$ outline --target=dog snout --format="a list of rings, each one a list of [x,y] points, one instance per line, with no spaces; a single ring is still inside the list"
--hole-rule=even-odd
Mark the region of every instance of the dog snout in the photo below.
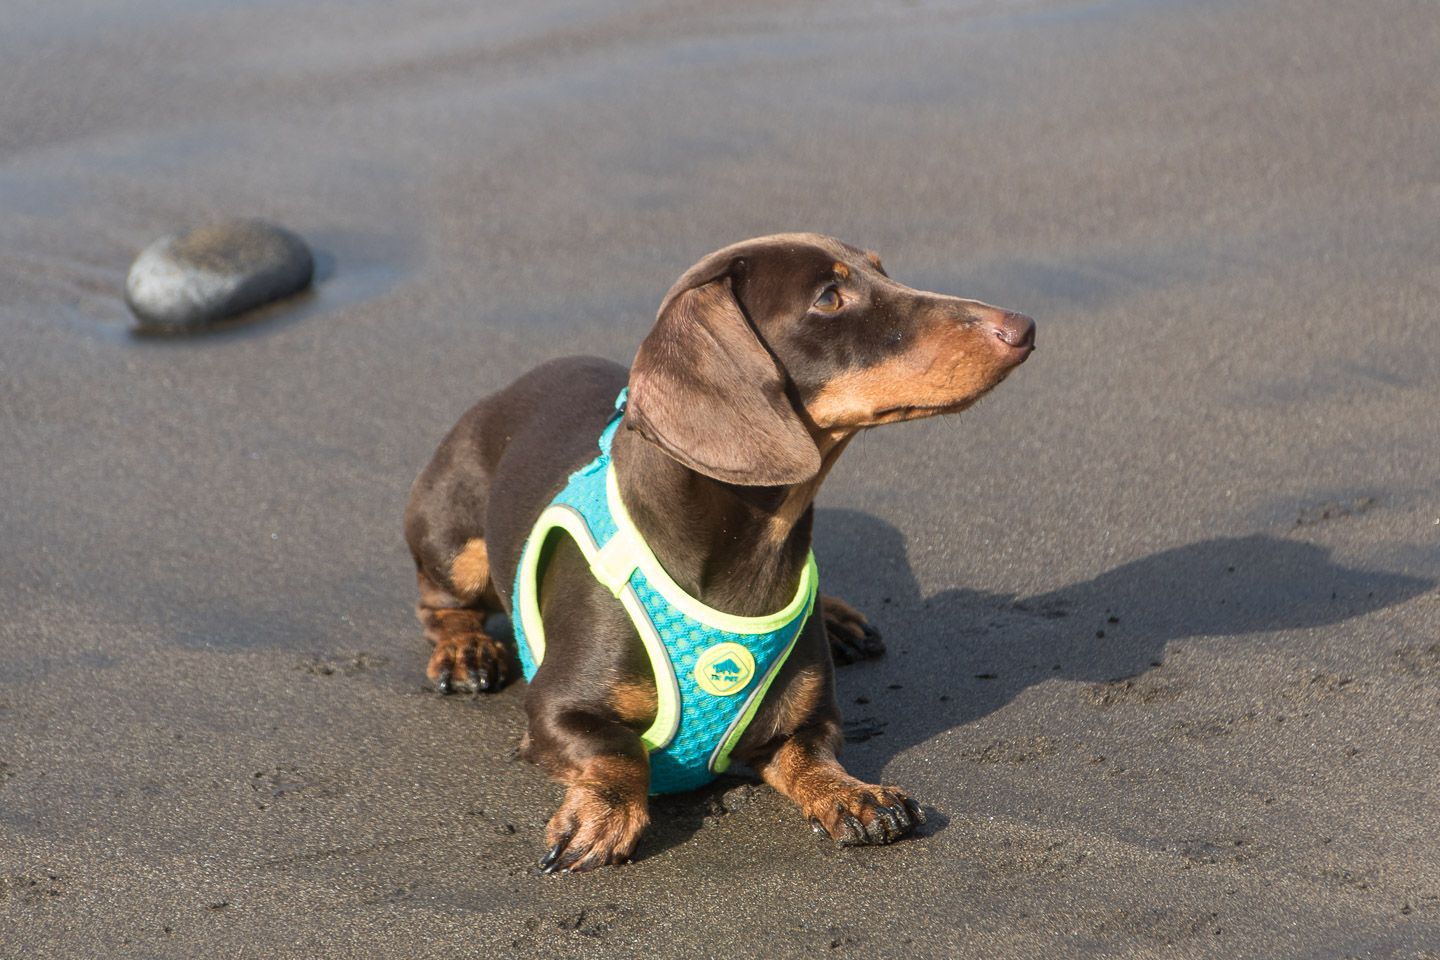
[[[1010,347],[1027,352],[1035,346],[1035,321],[1027,315],[991,307],[971,308],[972,317],[992,330],[997,338]]]

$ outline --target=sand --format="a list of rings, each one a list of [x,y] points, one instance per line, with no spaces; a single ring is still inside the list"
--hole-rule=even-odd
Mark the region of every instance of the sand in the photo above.
[[[1437,957],[1440,947],[1440,8],[1425,0],[1302,2],[628,3],[207,4],[63,2],[9,5],[0,18],[0,957],[39,957]],[[911,789],[931,814],[922,836],[886,849],[844,850],[822,840],[771,790],[734,777],[705,793],[662,801],[635,865],[572,878],[531,873],[558,789],[515,758],[524,690],[445,701],[421,689],[425,655],[399,521],[410,481],[461,410],[533,363],[572,352],[629,359],[671,280],[708,250],[754,234],[814,229],[878,250],[897,279],[1026,311],[1039,320],[1039,352],[987,402],[961,417],[874,431],[853,444],[821,492],[818,546],[825,586],[869,612],[890,641],[888,658],[840,671],[852,769]],[[180,342],[131,338],[121,291],[131,258],[155,237],[222,216],[261,216],[297,230],[317,251],[316,291],[247,325]]]

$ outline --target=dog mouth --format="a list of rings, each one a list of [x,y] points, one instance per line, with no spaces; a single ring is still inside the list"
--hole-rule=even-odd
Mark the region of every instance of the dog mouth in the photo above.
[[[960,412],[974,405],[989,389],[978,394],[957,401],[941,404],[913,405],[903,405],[882,409],[875,414],[875,424],[907,421]]]
[[[1035,351],[1035,345],[1032,333],[1029,338],[1017,345],[1008,345],[1008,359],[1011,364],[1017,366],[1025,361]]]
[[[973,406],[986,396],[1005,379],[1009,372],[1021,363],[1033,350],[1033,344],[1013,349],[1019,355],[1011,366],[1006,367],[994,381],[977,392],[958,399],[944,402],[927,404],[906,404],[883,408],[874,415],[873,425],[921,419],[961,412]]]

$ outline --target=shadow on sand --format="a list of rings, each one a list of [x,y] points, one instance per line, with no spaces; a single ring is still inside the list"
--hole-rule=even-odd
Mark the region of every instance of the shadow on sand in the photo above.
[[[879,661],[840,668],[836,682],[847,735],[846,766],[865,780],[881,780],[883,765],[900,752],[998,710],[1033,684],[1052,678],[1098,683],[1094,697],[1145,696],[1144,674],[1162,667],[1169,642],[1190,637],[1233,637],[1330,625],[1397,604],[1435,587],[1435,582],[1406,575],[1350,568],[1334,563],[1326,547],[1262,534],[1206,540],[1160,552],[1054,591],[1025,597],[957,588],[924,597],[908,560],[904,538],[894,526],[872,515],[852,510],[818,511],[815,549],[823,574],[822,588],[864,609],[885,635],[891,651]],[[650,856],[687,838],[726,806],[725,794],[746,781],[727,776],[705,791],[657,800],[656,829],[640,853]],[[943,828],[944,816],[937,816],[925,832]]]
[[[886,636],[892,651],[885,660],[840,671],[838,686],[851,744],[875,740],[874,749],[849,749],[860,774],[879,775],[878,765],[903,750],[997,710],[1032,685],[1053,678],[1122,685],[1162,666],[1169,642],[1191,637],[1225,638],[1330,625],[1398,604],[1434,587],[1435,582],[1407,575],[1345,567],[1332,561],[1328,548],[1264,534],[1210,539],[1163,551],[1051,592],[1025,597],[958,588],[923,597],[907,557],[903,535],[887,522],[857,510],[823,510],[817,517],[816,552],[824,572],[824,587],[866,610]]]

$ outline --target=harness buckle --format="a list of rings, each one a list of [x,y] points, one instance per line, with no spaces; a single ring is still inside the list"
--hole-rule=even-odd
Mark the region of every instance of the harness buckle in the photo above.
[[[631,576],[638,566],[637,553],[623,532],[617,531],[593,557],[590,561],[590,569],[596,580],[618,598],[628,584]]]

